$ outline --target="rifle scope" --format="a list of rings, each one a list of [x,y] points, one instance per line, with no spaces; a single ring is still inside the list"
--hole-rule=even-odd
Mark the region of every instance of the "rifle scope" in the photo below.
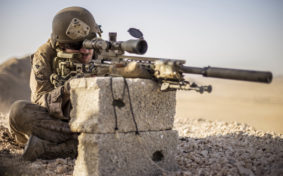
[[[113,41],[108,41],[98,38],[94,38],[96,39],[88,40],[84,40],[83,45],[83,47],[89,49],[108,50],[116,50],[125,51],[129,53],[139,54],[141,55],[146,53],[148,47],[146,41],[142,39],[135,40],[133,39],[125,41],[117,41],[119,42]]]

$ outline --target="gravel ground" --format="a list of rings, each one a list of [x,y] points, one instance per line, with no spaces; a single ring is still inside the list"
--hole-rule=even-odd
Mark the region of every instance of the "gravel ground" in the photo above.
[[[179,131],[180,140],[178,146],[177,162],[182,170],[185,171],[183,175],[246,175],[250,176],[255,175],[283,175],[283,135],[270,132],[266,132],[258,131],[247,125],[234,122],[232,123],[211,121],[200,119],[193,119],[181,120],[177,119],[175,122],[175,129]]]
[[[175,122],[175,130],[179,130],[179,139],[176,159],[179,165],[180,171],[171,173],[164,173],[164,175],[180,176],[201,175],[246,175],[250,176],[255,175],[283,175],[283,135],[270,132],[266,132],[258,131],[251,127],[244,124],[211,121],[200,119],[187,119],[177,118]],[[20,156],[23,151],[23,147],[16,144],[10,135],[6,125],[4,115],[0,114],[0,144],[0,175],[67,175],[72,175],[74,164],[74,160],[70,159],[42,160],[37,160],[33,163],[20,160]]]

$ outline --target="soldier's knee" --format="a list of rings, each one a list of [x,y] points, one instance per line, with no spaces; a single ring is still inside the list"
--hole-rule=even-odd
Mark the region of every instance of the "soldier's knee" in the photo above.
[[[11,105],[9,116],[9,120],[10,122],[13,121],[15,122],[19,118],[23,115],[25,111],[26,105],[30,103],[30,102],[22,100],[19,100],[15,102]]]
[[[15,138],[16,142],[20,144],[24,144],[26,143],[28,138],[27,137],[25,133],[25,130],[23,130],[22,124],[24,112],[25,112],[26,104],[30,103],[28,101],[18,100],[11,105],[9,116],[9,123],[11,135]]]

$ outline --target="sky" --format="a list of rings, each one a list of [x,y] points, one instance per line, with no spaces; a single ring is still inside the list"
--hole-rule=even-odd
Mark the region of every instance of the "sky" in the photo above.
[[[140,29],[148,43],[148,51],[144,56],[186,60],[186,65],[202,67],[209,66],[271,71],[276,75],[283,74],[283,0],[145,0],[141,1],[133,0],[80,0],[51,0],[47,1],[31,0],[17,1],[19,0],[0,0],[0,19],[1,23],[0,34],[0,63],[12,57],[20,57],[35,52],[38,47],[47,41],[50,36],[51,32],[52,19],[57,12],[65,7],[76,6],[80,6],[89,10],[94,16],[96,22],[102,26],[103,33],[102,38],[108,39],[108,32],[118,32],[118,40],[127,40],[133,38],[127,33],[128,28],[134,27]]]

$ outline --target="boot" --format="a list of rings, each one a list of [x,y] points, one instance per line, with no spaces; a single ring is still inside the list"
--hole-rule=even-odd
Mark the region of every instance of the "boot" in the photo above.
[[[26,144],[22,158],[25,160],[30,161],[34,161],[37,159],[49,159],[64,158],[68,157],[75,158],[77,154],[77,144],[78,144],[77,140],[73,139],[72,139],[60,144],[54,143],[44,140],[41,139],[36,136],[32,135],[29,139],[27,144]]]

